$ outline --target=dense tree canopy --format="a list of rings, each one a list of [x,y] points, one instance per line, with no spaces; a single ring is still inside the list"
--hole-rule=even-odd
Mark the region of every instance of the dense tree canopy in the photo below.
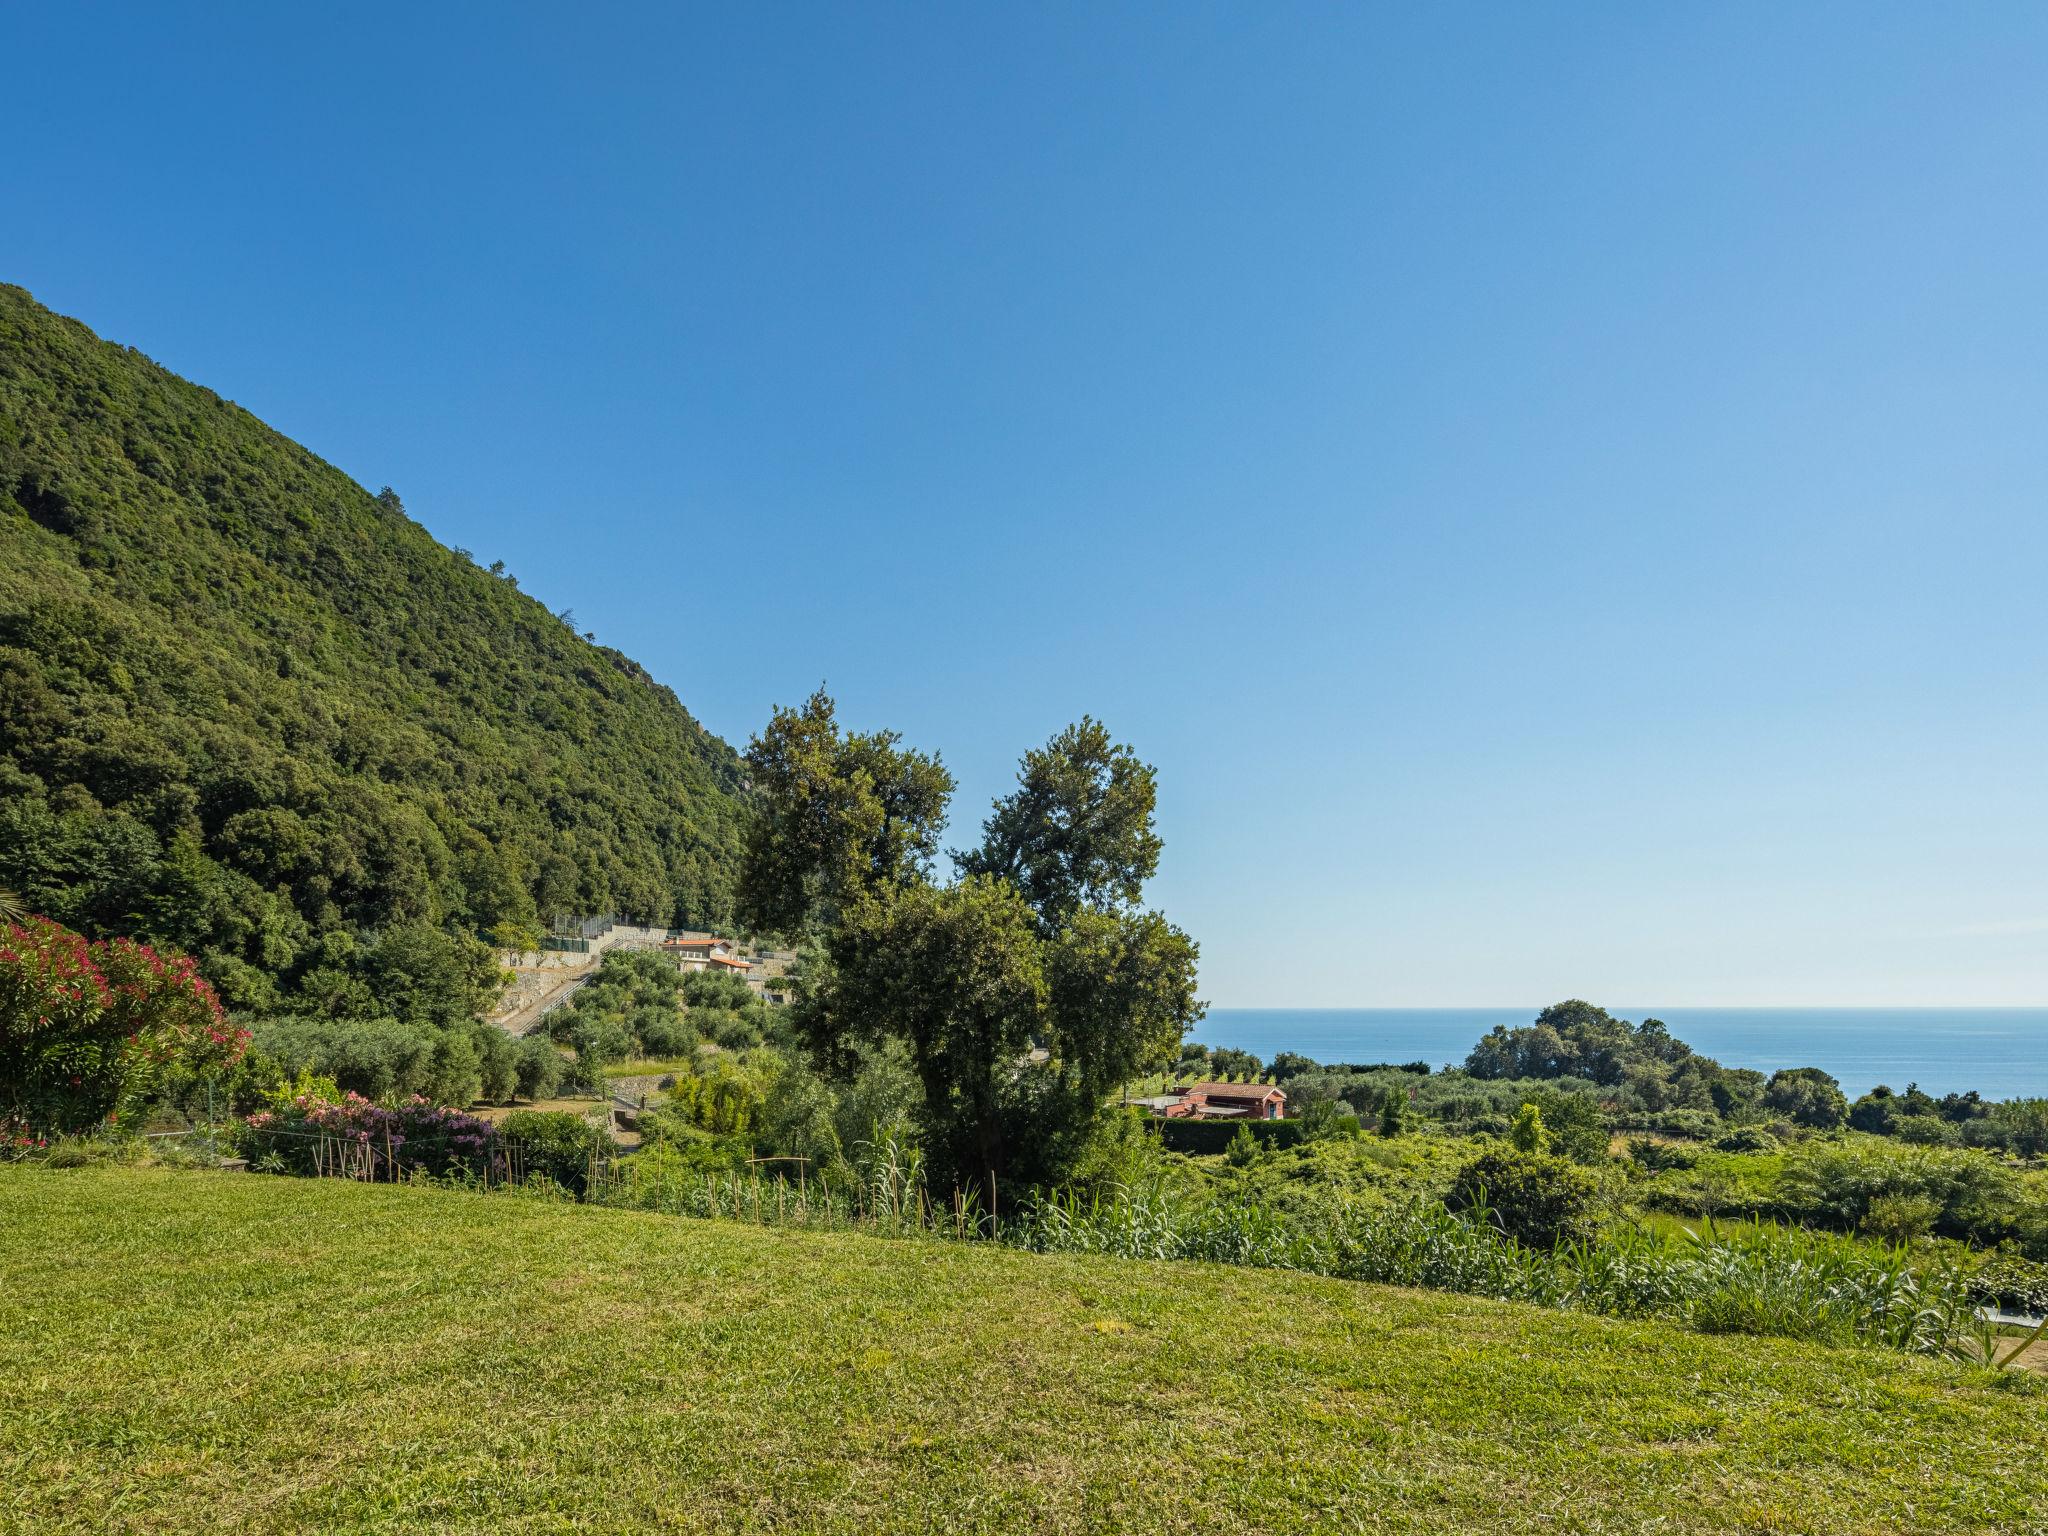
[[[1609,1014],[1605,1009],[1576,998],[1546,1007],[1529,1026],[1513,1029],[1497,1026],[1476,1045],[1468,1057],[1465,1069],[1475,1077],[1495,1078],[1581,1077],[1605,1085],[1618,1085],[1631,1065],[1644,1061],[1669,1065],[1690,1054],[1688,1048],[1671,1037],[1663,1022],[1647,1018],[1639,1027]]]
[[[781,711],[748,755],[758,802],[741,884],[743,909],[757,918],[817,917],[824,941],[805,969],[797,1016],[815,1056],[839,1077],[892,1042],[903,1047],[923,1089],[917,1112],[935,1171],[961,1185],[1050,1180],[1070,1168],[1100,1124],[1109,1094],[1136,1073],[1172,1062],[1184,1030],[1199,1014],[1194,941],[1137,902],[1160,851],[1151,822],[1153,772],[1087,720],[1026,757],[1017,794],[997,806],[983,850],[959,856],[960,880],[939,887],[927,871],[952,782],[935,760],[900,748],[894,735],[842,736],[822,693],[801,711]],[[894,783],[917,788],[892,800],[876,787]]]
[[[804,1010],[806,1031],[843,1072],[852,1050],[893,1037],[904,1041],[921,1084],[927,1147],[935,1162],[961,1183],[1006,1170],[1012,1158],[1018,1070],[1040,1027],[1046,992],[1043,960],[1030,913],[1011,885],[984,877],[971,877],[955,886],[912,885],[875,894],[854,904],[830,935],[831,978]]]
[[[1018,776],[1019,789],[994,804],[980,847],[955,856],[963,873],[990,875],[1011,881],[1038,914],[1045,931],[1055,931],[1080,910],[1104,911],[1138,902],[1145,882],[1156,870],[1163,843],[1152,827],[1156,795],[1155,770],[1113,739],[1102,724],[1088,717],[1026,754]]]
[[[91,933],[140,936],[193,953],[231,1007],[349,1006],[390,929],[522,933],[556,913],[614,911],[656,922],[713,923],[729,915],[739,839],[740,761],[630,658],[587,640],[512,583],[433,541],[388,490],[376,497],[237,407],[0,285],[0,883],[19,889],[28,906]]]
[[[1580,1079],[1611,1089],[1627,1089],[1630,1100],[1650,1110],[1702,1110],[1725,1114],[1754,1106],[1762,1094],[1763,1076],[1746,1070],[1725,1068],[1711,1058],[1696,1054],[1661,1021],[1650,1017],[1635,1025],[1583,1000],[1571,999],[1544,1008],[1531,1025],[1515,1028],[1496,1026],[1469,1053],[1464,1070],[1472,1077],[1491,1080]]]
[[[832,920],[844,906],[877,889],[927,880],[955,781],[938,758],[900,747],[897,732],[842,733],[832,699],[820,689],[799,709],[779,708],[746,753],[750,800],[738,902],[741,919],[757,929],[796,933],[816,919]]]
[[[1763,1102],[1766,1109],[1799,1125],[1817,1129],[1831,1129],[1842,1124],[1847,1118],[1848,1106],[1837,1079],[1819,1068],[1790,1068],[1773,1073],[1764,1091]]]

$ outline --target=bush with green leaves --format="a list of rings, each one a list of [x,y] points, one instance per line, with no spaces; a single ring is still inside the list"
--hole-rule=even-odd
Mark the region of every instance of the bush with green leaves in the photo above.
[[[1760,1126],[1743,1125],[1729,1130],[1714,1139],[1713,1145],[1716,1151],[1736,1153],[1776,1152],[1782,1145],[1780,1138]]]
[[[729,1051],[743,1051],[761,1043],[764,1037],[763,1027],[765,1010],[758,1007],[743,1010],[704,1007],[691,1009],[686,1017],[688,1022],[722,1049]]]
[[[76,1133],[136,1110],[152,1087],[173,1069],[225,1071],[243,1054],[247,1033],[229,1023],[213,990],[190,959],[125,939],[94,941],[41,917],[0,925],[0,1120],[20,1120],[42,1133]]]
[[[1257,1161],[1260,1149],[1258,1141],[1254,1137],[1248,1123],[1240,1123],[1225,1149],[1224,1156],[1226,1163],[1235,1168],[1246,1168]]]
[[[684,1018],[672,1016],[664,1018],[647,1018],[636,1021],[640,1048],[648,1056],[654,1058],[676,1058],[690,1055],[701,1044],[701,1036],[694,1024]]]
[[[1531,1155],[1547,1153],[1550,1149],[1551,1139],[1538,1106],[1532,1103],[1523,1103],[1512,1118],[1507,1131],[1507,1141],[1518,1152]]]
[[[2048,1314],[2048,1262],[2028,1257],[2013,1246],[2002,1246],[1985,1254],[1971,1272],[1969,1282],[1973,1296],[1982,1303],[2023,1314],[2038,1316]]]
[[[1650,1137],[1637,1136],[1629,1139],[1627,1145],[1630,1159],[1642,1167],[1654,1171],[1692,1168],[1698,1163],[1700,1154],[1697,1147],[1683,1142],[1672,1142]]]
[[[1933,1211],[1926,1228],[1946,1237],[1992,1243],[2017,1234],[2026,1200],[2020,1176],[1992,1155],[1972,1150],[1909,1146],[1873,1138],[1814,1143],[1788,1153],[1778,1192],[1778,1208],[1791,1219],[1844,1231],[1862,1230],[1878,1206],[1880,1223],[1900,1223],[1909,1207],[1879,1202],[1915,1201],[1912,1211]]]
[[[718,1055],[706,1063],[701,1071],[677,1073],[660,1110],[648,1116],[642,1128],[652,1136],[688,1139],[691,1132],[700,1132],[719,1137],[744,1136],[755,1127],[765,1096],[759,1076],[729,1056]]]
[[[1357,1136],[1360,1131],[1359,1119],[1338,1101],[1318,1099],[1303,1108],[1298,1118],[1304,1140],[1313,1141],[1339,1136]]]
[[[838,1106],[831,1085],[805,1061],[763,1049],[749,1058],[749,1069],[766,1080],[752,1128],[757,1150],[764,1156],[799,1159],[812,1174],[843,1168],[847,1161],[835,1119]]]
[[[1825,1130],[1843,1125],[1848,1117],[1848,1105],[1836,1079],[1818,1068],[1789,1068],[1774,1072],[1765,1087],[1762,1103],[1767,1112],[1802,1127]]]
[[[1956,1123],[1935,1115],[1900,1115],[1891,1122],[1890,1135],[1907,1144],[1930,1146],[1957,1146],[1962,1144],[1962,1128]]]
[[[680,980],[682,1000],[687,1007],[733,1010],[745,1009],[759,1001],[743,978],[723,969],[706,969],[682,974]]]
[[[1995,1106],[1987,1119],[1997,1127],[2001,1143],[2015,1153],[2028,1157],[2048,1157],[2048,1098],[2035,1097],[2008,1100]]]
[[[1930,1234],[1944,1212],[1941,1203],[1927,1195],[1898,1193],[1878,1195],[1871,1199],[1858,1227],[1858,1231],[1879,1241],[1896,1244],[1910,1243]]]
[[[625,1059],[632,1054],[636,1044],[634,1037],[616,1020],[605,1016],[578,1014],[571,1020],[565,1037],[575,1052],[578,1063],[590,1068],[599,1068]]]
[[[515,1058],[514,1092],[516,1096],[533,1102],[554,1096],[563,1078],[564,1064],[562,1056],[549,1039],[541,1035],[531,1035],[520,1042]]]
[[[1454,1212],[1468,1213],[1532,1248],[1547,1250],[1563,1243],[1587,1241],[1597,1233],[1607,1203],[1600,1182],[1589,1171],[1565,1158],[1501,1146],[1482,1153],[1460,1170],[1446,1202]]]
[[[566,1111],[515,1110],[498,1123],[499,1140],[507,1158],[507,1166],[515,1173],[540,1174],[569,1190],[580,1194],[587,1188],[589,1169],[594,1156],[611,1151],[611,1136],[590,1118]]]
[[[277,1078],[291,1078],[306,1072],[333,1079],[341,1089],[378,1102],[417,1095],[437,1104],[465,1106],[485,1096],[485,1060],[491,1061],[491,1088],[508,1098],[516,1081],[516,1053],[508,1038],[491,1026],[469,1023],[447,1028],[425,1027],[393,1020],[281,1018],[259,1021],[254,1030],[254,1052],[268,1063]]]

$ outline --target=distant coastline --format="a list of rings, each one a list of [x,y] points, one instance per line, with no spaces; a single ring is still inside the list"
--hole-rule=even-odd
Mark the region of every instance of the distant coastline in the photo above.
[[[1769,1070],[1812,1065],[1833,1074],[1852,1099],[1880,1082],[1902,1091],[1910,1081],[1935,1094],[1976,1090],[1988,1098],[2048,1096],[2048,1008],[1669,1008],[1621,1006],[1609,1010],[1625,1019],[1661,1018],[1687,1044],[1727,1066]],[[1521,1008],[1213,1009],[1192,1033],[1199,1043],[1250,1050],[1265,1060],[1286,1049],[1326,1062],[1427,1061],[1433,1067],[1461,1063],[1474,1043],[1494,1025],[1528,1025],[1542,1005]]]

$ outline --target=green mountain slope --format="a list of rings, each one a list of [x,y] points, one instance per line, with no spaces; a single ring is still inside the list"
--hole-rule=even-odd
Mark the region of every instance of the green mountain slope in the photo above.
[[[737,840],[738,758],[630,658],[584,640],[514,584],[435,542],[389,495],[379,498],[244,411],[0,284],[0,883],[21,888],[35,908],[90,931],[139,933],[197,952],[233,1005],[327,999],[363,975],[366,936],[406,929],[468,934],[564,911],[615,911],[657,921],[712,922],[726,913]]]

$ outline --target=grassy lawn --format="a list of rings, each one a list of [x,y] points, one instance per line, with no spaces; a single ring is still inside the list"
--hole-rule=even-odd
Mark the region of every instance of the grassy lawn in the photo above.
[[[102,1169],[0,1171],[0,1530],[25,1532],[342,1531],[729,1531],[2020,1532],[2048,1529],[2048,1393],[1931,1362],[1678,1330],[1266,1272],[1143,1264],[747,1227],[432,1190],[216,1174]]]

